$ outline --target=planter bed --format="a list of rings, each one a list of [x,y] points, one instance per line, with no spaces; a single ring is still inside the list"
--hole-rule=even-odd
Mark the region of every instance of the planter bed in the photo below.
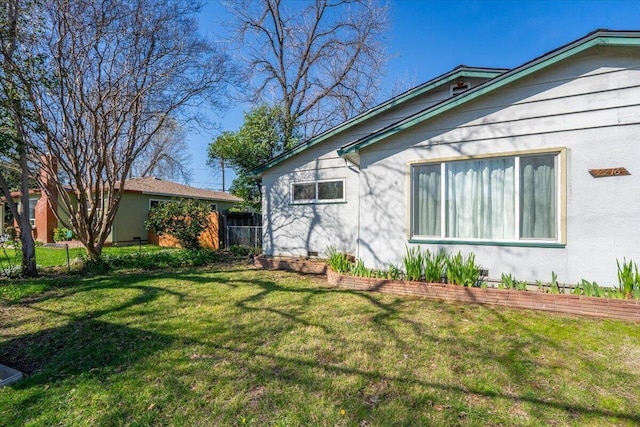
[[[324,275],[327,273],[327,265],[324,261],[299,258],[277,257],[256,256],[254,260],[255,265],[261,268],[272,270],[284,270],[297,272],[305,274]]]
[[[640,323],[640,300],[609,299],[568,294],[551,294],[532,291],[521,291],[490,288],[469,288],[456,285],[358,277],[340,274],[328,269],[327,278],[329,284],[337,287],[362,291],[375,291],[404,296],[414,296],[453,301],[546,311],[595,317],[625,320]]]

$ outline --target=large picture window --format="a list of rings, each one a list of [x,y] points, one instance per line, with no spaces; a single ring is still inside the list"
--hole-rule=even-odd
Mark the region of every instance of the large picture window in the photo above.
[[[345,200],[344,190],[345,182],[343,178],[338,180],[332,180],[309,182],[295,183],[291,184],[291,199],[292,203],[319,203],[340,202]]]
[[[534,240],[559,241],[558,211],[559,153],[547,153],[413,164],[411,168],[411,238],[492,241],[511,241]]]

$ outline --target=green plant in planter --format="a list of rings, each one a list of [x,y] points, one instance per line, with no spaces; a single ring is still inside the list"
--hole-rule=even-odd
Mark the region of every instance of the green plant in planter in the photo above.
[[[390,264],[387,273],[387,278],[391,280],[398,280],[401,278],[402,274],[402,270],[394,264]]]
[[[623,293],[625,299],[636,298],[640,298],[640,276],[637,264],[631,260],[628,263],[625,258],[621,267],[619,260],[616,260],[618,268],[618,278],[620,291]]]
[[[500,289],[514,289],[515,287],[515,279],[511,274],[507,274],[503,273],[502,272],[500,284],[499,282],[498,287]]]
[[[605,289],[605,297],[613,299],[623,299],[625,298],[623,293],[619,288],[615,287],[616,288],[609,288]]]
[[[498,285],[500,289],[504,288],[512,290],[523,291],[527,291],[528,283],[525,281],[520,281],[516,280],[514,276],[513,277],[511,273],[507,275],[502,272],[501,281]]]
[[[338,252],[334,247],[330,247],[327,251],[329,265],[332,270],[339,273],[346,273],[351,271],[353,263],[350,261],[350,257],[346,253]]]
[[[605,297],[605,291],[595,282],[591,282],[583,278],[580,283],[575,287],[572,293],[578,295],[582,295],[592,297]]]
[[[362,260],[358,258],[356,261],[356,263],[351,265],[351,267],[350,274],[354,276],[361,277],[372,277],[373,275],[373,270],[367,269],[364,264]]]
[[[552,278],[550,283],[549,288],[550,293],[555,294],[559,294],[560,292],[559,286],[557,280],[557,275],[556,273],[552,271],[551,276],[552,274]]]
[[[470,287],[475,285],[479,281],[481,267],[475,263],[475,255],[471,252],[465,259],[459,251],[456,255],[448,257],[446,264],[446,274],[448,282],[451,283]]]
[[[447,261],[447,255],[444,251],[440,251],[436,254],[426,250],[424,254],[424,277],[427,282],[439,283],[445,272],[446,265]]]
[[[423,267],[425,263],[425,257],[423,253],[419,247],[410,247],[412,248],[407,248],[403,259],[404,268],[405,266],[406,279],[412,281],[418,281],[422,279]]]

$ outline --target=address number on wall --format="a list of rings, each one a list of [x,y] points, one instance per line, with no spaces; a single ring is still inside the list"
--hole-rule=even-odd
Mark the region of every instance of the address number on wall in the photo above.
[[[622,167],[616,167],[618,168],[596,169],[589,169],[589,173],[595,178],[630,175],[626,168]]]

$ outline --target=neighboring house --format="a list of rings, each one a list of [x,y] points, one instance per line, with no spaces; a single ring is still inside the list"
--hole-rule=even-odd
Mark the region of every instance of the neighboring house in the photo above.
[[[487,270],[491,279],[510,272],[521,281],[549,280],[553,271],[563,283],[575,283],[584,278],[605,285],[616,284],[616,260],[640,260],[640,31],[597,31],[511,70],[459,67],[370,110],[293,148],[256,169],[263,186],[263,246],[266,256],[322,256],[330,246],[361,258],[368,267],[386,268],[391,262],[399,266],[406,248],[416,246],[436,251],[475,253],[477,261]]]
[[[224,192],[201,189],[152,177],[133,178],[126,181],[120,204],[113,223],[110,237],[106,242],[114,245],[135,243],[139,241],[145,242],[149,240],[150,235],[143,223],[148,217],[151,207],[158,203],[178,198],[189,198],[201,200],[210,203],[213,210],[221,212],[225,211],[242,201],[240,198]],[[46,196],[42,195],[40,191],[33,191],[30,198],[31,202],[29,212],[31,222],[34,229],[34,236],[37,240],[47,243],[53,242],[53,229],[60,226],[48,203]],[[4,234],[4,228],[8,225],[12,225],[12,220],[8,214],[8,208],[0,203],[0,213],[5,220],[0,225],[0,234]]]

